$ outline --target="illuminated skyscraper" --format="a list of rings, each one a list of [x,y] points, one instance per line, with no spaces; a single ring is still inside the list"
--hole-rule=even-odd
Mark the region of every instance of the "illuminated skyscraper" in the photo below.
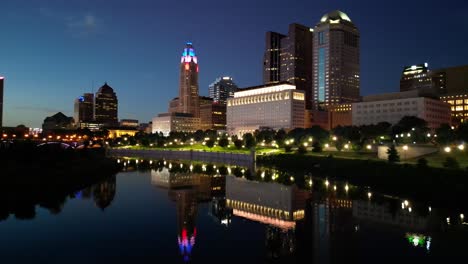
[[[103,123],[107,126],[114,126],[118,124],[118,102],[116,94],[112,88],[106,83],[98,90],[96,94],[95,103],[95,121]]]
[[[0,76],[0,127],[3,127],[3,97],[4,81],[4,77]]]
[[[357,28],[346,14],[337,10],[324,15],[314,29],[313,52],[313,102],[314,108],[325,108],[326,106],[359,101],[360,95],[360,35]]]
[[[218,77],[209,87],[209,97],[211,97],[215,103],[219,103],[226,104],[227,100],[227,98],[234,97],[234,91],[235,93],[238,89],[237,85],[234,83],[232,78],[230,77]]]
[[[94,119],[94,94],[90,93],[85,93],[84,95],[79,97],[75,99],[74,110],[74,118],[76,123],[88,122],[92,122]]]
[[[296,86],[297,89],[305,92],[306,97],[305,101],[307,110],[311,108],[312,98],[313,68],[312,70],[313,62],[312,52],[313,46],[313,30],[309,27],[294,23],[289,25],[288,35],[284,35],[274,32],[266,32],[266,48],[264,56],[264,67],[263,71],[264,79],[264,84],[269,84],[283,82],[288,82]]]
[[[177,106],[177,112],[183,113],[187,113],[191,114],[195,117],[199,117],[199,97],[198,74],[198,63],[196,55],[191,42],[187,42],[185,48],[181,57],[180,69],[180,73],[179,96]]]

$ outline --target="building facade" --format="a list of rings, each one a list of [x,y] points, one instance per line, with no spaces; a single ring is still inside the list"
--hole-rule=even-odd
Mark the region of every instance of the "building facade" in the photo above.
[[[195,117],[191,114],[183,113],[163,113],[153,118],[152,123],[152,133],[161,133],[165,136],[168,136],[171,131],[186,132],[194,132],[199,129],[200,125],[200,117]]]
[[[313,63],[312,57],[313,33],[311,28],[300,24],[293,23],[289,25],[288,35],[284,35],[274,32],[266,32],[266,38],[263,69],[264,84],[272,84],[282,82],[288,82],[296,86],[296,89],[304,91],[306,96],[306,108],[310,109],[312,103]]]
[[[116,94],[113,89],[106,82],[102,87],[101,86],[96,94],[95,101],[95,121],[101,123],[105,124],[105,126],[116,126],[118,123],[118,100]]]
[[[234,96],[234,91],[235,93],[238,89],[237,85],[234,83],[232,78],[230,77],[218,77],[213,83],[209,85],[209,97],[213,99],[213,102],[219,103],[226,104],[227,100],[227,98],[230,98]]]
[[[200,103],[200,129],[205,130],[209,129],[218,130],[226,130],[226,104],[218,103],[219,102],[207,101],[209,102],[204,104]],[[199,100],[202,101],[202,99]]]
[[[139,126],[139,121],[134,119],[121,119],[120,122],[120,127],[127,127],[138,128]]]
[[[363,97],[363,102],[355,103],[352,104],[352,124],[356,126],[365,125],[377,124],[381,122],[388,122],[393,125],[399,122],[405,116],[414,116],[423,119],[427,122],[430,129],[436,129],[442,124],[450,124],[450,109],[449,104],[434,98],[425,97],[421,97],[418,92],[416,90],[406,92],[383,94]]]
[[[3,127],[3,101],[4,85],[4,77],[0,76],[0,128]]]
[[[352,114],[352,104],[341,104],[339,105],[335,105],[328,108],[328,129],[330,130],[335,128],[339,126],[351,126],[353,125]]]
[[[435,89],[438,93],[441,100],[450,104],[451,106],[452,122],[455,126],[468,120],[468,64],[463,66],[451,67],[443,69],[434,70],[432,73],[432,81]]]
[[[313,50],[313,104],[314,108],[321,109],[331,105],[356,102],[360,100],[360,35],[358,29],[346,14],[337,10],[323,16],[318,24],[314,27]]]
[[[468,118],[468,91],[460,94],[452,95],[441,96],[440,99],[450,105],[451,113],[451,118],[452,124],[457,125],[461,123],[467,122]]]
[[[246,133],[251,133],[258,129],[267,128],[276,130],[281,129],[289,130],[295,128],[304,128],[305,100],[305,95],[304,91],[297,90],[294,85],[288,84],[278,84],[274,85],[268,85],[245,88],[235,93],[233,98],[228,99],[227,106],[227,133],[239,135]]]
[[[43,131],[59,130],[68,129],[73,129],[75,124],[74,125],[74,121],[73,117],[68,117],[62,113],[58,111],[55,115],[47,117],[44,120],[42,126]]]
[[[75,121],[78,125],[78,127],[80,123],[94,122],[94,94],[90,93],[86,93],[81,96],[76,99],[75,98],[74,107],[74,117]]]
[[[427,63],[418,65],[406,66],[404,67],[400,81],[400,92],[403,92],[413,90],[432,92],[433,88],[431,74],[428,67]]]

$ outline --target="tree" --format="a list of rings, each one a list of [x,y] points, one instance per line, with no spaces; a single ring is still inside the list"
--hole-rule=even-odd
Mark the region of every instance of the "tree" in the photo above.
[[[400,158],[397,150],[396,149],[395,145],[391,145],[388,149],[387,151],[388,157],[388,161],[391,163],[399,162],[400,160]]]
[[[452,129],[450,125],[446,124],[442,124],[439,128],[436,129],[437,138],[436,139],[439,144],[447,144],[452,142],[455,141],[456,137],[455,131]]]
[[[254,136],[250,133],[247,133],[243,135],[244,143],[246,148],[250,148],[255,147],[256,144]]]
[[[209,146],[207,147],[212,148],[213,147],[215,142],[214,141],[213,139],[210,139],[206,141],[206,146]]]
[[[285,145],[284,148],[285,148],[285,152],[291,152],[292,148],[292,146],[290,145]]]
[[[458,162],[455,158],[451,157],[447,157],[445,161],[443,162],[443,166],[446,168],[454,169],[458,169],[460,167]]]
[[[234,144],[237,149],[241,149],[243,144],[243,141],[239,139],[236,139],[234,142]]]
[[[338,151],[341,151],[343,149],[344,145],[344,140],[342,138],[338,138],[335,142],[335,146]]]
[[[219,146],[224,148],[224,147],[228,146],[229,142],[227,138],[226,137],[222,137],[218,142],[218,144]]]
[[[468,123],[466,120],[465,122],[459,125],[456,131],[457,132],[457,136],[459,140],[466,142],[468,142]]]
[[[322,147],[320,143],[321,142],[315,141],[314,141],[312,145],[312,151],[315,152],[322,152]]]
[[[297,153],[299,154],[303,154],[307,153],[307,150],[305,146],[303,145],[299,145],[298,150],[297,148]]]

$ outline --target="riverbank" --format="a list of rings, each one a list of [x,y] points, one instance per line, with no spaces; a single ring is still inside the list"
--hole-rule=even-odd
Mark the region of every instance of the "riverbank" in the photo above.
[[[465,195],[468,190],[468,171],[451,169],[426,167],[420,167],[410,164],[392,164],[385,161],[356,159],[294,154],[281,154],[277,155],[257,156],[257,165],[262,166],[273,167],[280,170],[302,175],[311,173],[315,176],[328,177],[326,178],[347,181],[352,184],[364,186],[370,186],[372,190],[387,194],[410,198],[418,200],[427,201],[431,204],[447,207],[467,207],[468,197]]]

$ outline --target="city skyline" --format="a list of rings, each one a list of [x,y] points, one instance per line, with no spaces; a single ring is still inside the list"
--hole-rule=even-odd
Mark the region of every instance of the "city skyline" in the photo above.
[[[84,93],[95,92],[106,81],[110,83],[121,100],[119,107],[119,119],[131,118],[146,122],[158,113],[165,112],[169,100],[176,96],[179,82],[176,58],[180,56],[180,45],[188,41],[192,41],[201,57],[199,87],[201,95],[208,95],[208,86],[218,76],[231,76],[241,88],[262,84],[262,61],[264,49],[264,35],[267,31],[286,32],[289,23],[299,23],[313,28],[323,15],[337,9],[348,14],[361,32],[361,95],[398,91],[401,72],[404,66],[427,62],[432,69],[466,64],[468,52],[464,47],[467,23],[463,16],[468,10],[467,4],[452,0],[441,6],[434,1],[426,1],[379,3],[372,1],[363,1],[358,4],[341,1],[330,1],[326,3],[314,3],[307,1],[299,1],[285,7],[272,1],[257,3],[265,9],[252,9],[249,2],[223,3],[221,7],[213,1],[185,4],[181,12],[178,3],[162,7],[148,1],[139,1],[135,4],[128,1],[117,1],[111,11],[105,3],[86,1],[70,3],[60,3],[53,1],[46,3],[6,1],[1,5],[10,11],[0,18],[0,24],[6,38],[0,50],[0,75],[5,77],[3,126],[15,126],[21,124],[32,127],[39,127],[44,118],[60,111],[69,116],[73,116],[73,100]],[[173,28],[182,28],[187,22],[179,17],[187,12],[199,17],[185,30],[169,30]],[[218,8],[224,11],[217,13]]]

